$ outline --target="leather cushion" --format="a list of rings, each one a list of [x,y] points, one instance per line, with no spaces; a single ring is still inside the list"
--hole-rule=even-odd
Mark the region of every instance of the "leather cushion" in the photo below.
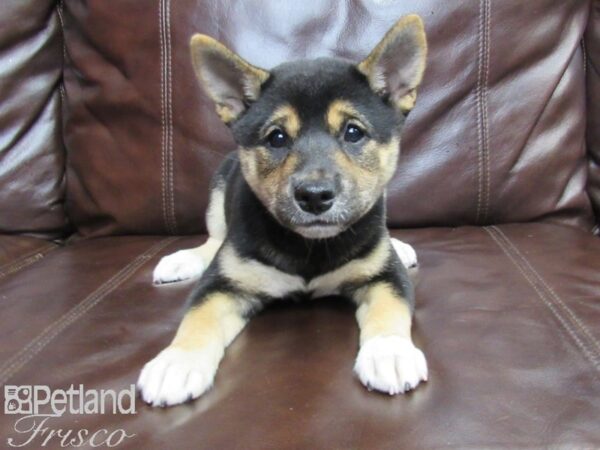
[[[590,234],[562,226],[532,224],[482,228],[468,227],[413,230],[394,234],[415,246],[421,263],[413,336],[428,358],[431,379],[408,396],[391,397],[369,392],[351,375],[358,337],[352,306],[339,298],[271,307],[254,318],[226,352],[213,389],[193,403],[165,410],[149,408],[138,401],[136,415],[67,415],[53,420],[54,428],[122,429],[137,436],[128,443],[131,448],[250,448],[273,449],[298,448],[509,448],[544,447],[587,448],[600,446],[600,431],[597,420],[600,413],[600,317],[599,300],[600,242]],[[184,310],[185,297],[194,284],[187,282],[159,287],[151,285],[151,272],[160,256],[199,243],[199,238],[172,241],[164,238],[126,237],[84,241],[53,251],[42,261],[0,282],[0,296],[5,299],[0,325],[2,331],[0,381],[15,384],[46,384],[59,389],[82,383],[86,388],[123,389],[136,381],[140,368],[171,340]],[[15,415],[0,417],[0,435],[11,436]],[[39,315],[39,304],[47,305]]]
[[[68,232],[66,213],[64,208],[65,186],[64,180],[65,164],[65,154],[61,136],[61,104],[60,85],[63,62],[62,34],[56,0],[3,0],[0,4],[0,215],[0,233],[24,233],[46,238],[60,237]]]
[[[596,215],[597,223],[600,223],[598,219],[600,216],[600,2],[596,0],[592,5],[589,22],[586,32],[585,39],[585,45],[586,57],[585,64],[587,79],[587,106],[588,110],[587,121],[587,143],[589,155],[589,176],[588,191],[592,201]]]

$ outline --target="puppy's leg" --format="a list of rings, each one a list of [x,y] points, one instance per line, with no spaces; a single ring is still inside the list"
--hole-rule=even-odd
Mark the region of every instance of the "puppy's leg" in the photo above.
[[[221,240],[209,237],[207,241],[202,245],[196,248],[181,250],[166,256],[161,259],[153,272],[153,283],[160,284],[180,281],[201,276],[212,260],[222,244]]]
[[[357,318],[360,328],[360,349],[355,364],[354,369],[361,381],[366,387],[393,395],[406,392],[416,387],[420,381],[427,380],[428,373],[426,361],[422,352],[414,346],[411,337],[411,310],[409,302],[402,294],[402,284],[394,281],[377,281],[359,289],[354,293],[354,298],[358,303]]]
[[[211,192],[211,197],[207,211],[206,220],[209,236],[208,240],[202,245],[197,248],[182,250],[166,256],[162,258],[154,270],[153,275],[153,280],[155,284],[159,284],[179,281],[201,276],[204,271],[209,265],[222,244],[227,232],[225,219],[224,198],[225,198],[223,185],[217,185]]]
[[[198,397],[212,386],[218,366],[226,348],[243,328],[246,324],[245,311],[245,300],[238,294],[221,290],[204,294],[188,311],[182,321],[175,337],[170,345],[144,366],[137,384],[143,400],[153,406],[168,406],[178,404]]]

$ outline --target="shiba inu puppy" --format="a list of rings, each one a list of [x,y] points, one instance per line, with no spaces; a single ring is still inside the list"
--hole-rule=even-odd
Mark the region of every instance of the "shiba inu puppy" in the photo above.
[[[189,307],[171,344],[143,367],[137,386],[145,402],[157,406],[176,405],[202,395],[212,384],[225,350],[251,317],[265,305],[283,297],[341,295],[356,303],[361,345],[353,369],[366,387],[390,394],[406,393],[428,377],[425,356],[411,341],[411,321],[415,293],[406,268],[416,266],[416,255],[410,246],[390,238],[386,225],[385,188],[395,171],[400,149],[400,134],[407,115],[416,102],[416,90],[424,73],[427,49],[423,23],[417,15],[401,17],[366,58],[357,64],[341,59],[323,58],[285,63],[269,71],[251,65],[212,38],[198,34],[191,39],[192,60],[199,82],[214,102],[218,115],[229,127],[240,148],[225,159],[212,180],[207,222],[209,237],[204,245],[162,258],[153,275],[158,284],[202,275],[190,298]]]

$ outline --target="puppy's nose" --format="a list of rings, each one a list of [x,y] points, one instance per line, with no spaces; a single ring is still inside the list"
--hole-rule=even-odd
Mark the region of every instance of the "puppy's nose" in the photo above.
[[[302,210],[317,215],[321,214],[330,209],[334,202],[336,194],[335,184],[333,180],[313,180],[302,182],[295,187],[294,194],[295,200]]]

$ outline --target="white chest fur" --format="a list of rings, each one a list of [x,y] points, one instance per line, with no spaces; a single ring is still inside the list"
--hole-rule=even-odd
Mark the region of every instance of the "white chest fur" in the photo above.
[[[337,294],[344,284],[364,281],[377,274],[385,264],[391,248],[389,239],[386,235],[380,242],[369,254],[364,257],[353,260],[332,271],[312,279],[308,282],[299,276],[289,274],[254,260],[248,260],[240,257],[232,246],[227,246],[222,249],[219,256],[222,274],[242,289],[247,292],[265,295],[272,297],[282,297],[295,292],[309,292],[313,298]]]

